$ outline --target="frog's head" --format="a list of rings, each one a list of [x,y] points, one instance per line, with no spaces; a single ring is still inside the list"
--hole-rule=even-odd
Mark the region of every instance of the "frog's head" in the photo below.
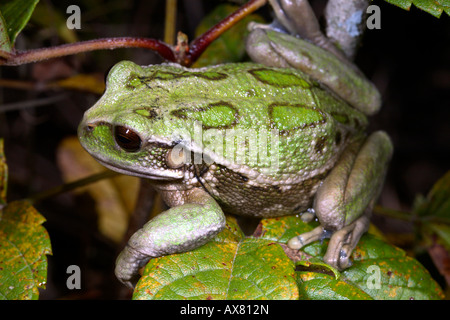
[[[107,90],[97,103],[86,112],[78,130],[79,139],[83,147],[102,164],[113,170],[130,175],[159,180],[180,179],[185,175],[185,158],[184,149],[176,148],[183,140],[183,133],[189,131],[191,125],[182,119],[171,116],[168,98],[170,89],[168,82],[158,82],[146,83],[144,79],[148,80],[158,68],[153,69],[149,67],[143,68],[131,62],[125,61],[113,66],[107,78]]]

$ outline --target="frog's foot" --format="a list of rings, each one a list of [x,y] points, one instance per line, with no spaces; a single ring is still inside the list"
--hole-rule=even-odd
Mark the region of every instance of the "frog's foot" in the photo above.
[[[116,263],[115,274],[119,281],[130,288],[134,288],[134,287],[139,279],[138,270],[148,262],[149,258],[148,256],[138,252],[138,251],[131,247],[127,245],[117,258]]]
[[[367,230],[370,222],[369,215],[367,214],[359,218],[349,225],[333,233],[322,226],[317,227],[311,231],[297,236],[288,241],[288,247],[298,250],[307,245],[318,240],[322,240],[326,238],[330,238],[326,254],[323,259],[326,263],[334,267],[339,270],[343,270],[351,266],[350,257],[360,238]]]
[[[367,231],[370,222],[369,215],[367,214],[362,216],[349,225],[344,227],[333,234],[328,245],[327,251],[323,259],[328,264],[339,270],[343,270],[351,266],[351,262],[350,257],[360,238]]]

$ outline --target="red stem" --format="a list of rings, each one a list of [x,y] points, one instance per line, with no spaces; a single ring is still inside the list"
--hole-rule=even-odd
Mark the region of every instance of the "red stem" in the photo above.
[[[43,48],[14,53],[2,64],[11,66],[20,65],[68,55],[97,50],[121,48],[129,48],[134,47],[150,49],[154,50],[158,53],[165,59],[171,61],[176,61],[174,53],[171,47],[163,42],[155,39],[145,38],[119,37],[121,38],[107,38],[91,40],[47,48]]]

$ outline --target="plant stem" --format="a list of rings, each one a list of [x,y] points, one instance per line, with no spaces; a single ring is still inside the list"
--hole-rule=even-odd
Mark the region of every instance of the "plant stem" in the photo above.
[[[25,64],[74,54],[97,50],[135,47],[155,50],[158,53],[165,59],[171,61],[175,61],[175,55],[170,46],[161,41],[155,39],[147,38],[117,37],[119,38],[105,38],[85,41],[48,48],[43,48],[13,53],[8,60],[3,62],[4,65],[13,66]]]
[[[164,37],[164,42],[171,45],[174,45],[175,37],[176,20],[177,0],[166,0],[165,22]]]

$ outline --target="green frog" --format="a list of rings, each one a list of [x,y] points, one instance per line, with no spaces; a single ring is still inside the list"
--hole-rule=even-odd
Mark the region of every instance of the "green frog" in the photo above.
[[[244,217],[263,218],[306,213],[303,217],[317,216],[320,226],[305,234],[298,235],[288,242],[289,247],[297,250],[314,241],[331,238],[323,261],[341,270],[351,266],[350,254],[368,227],[371,211],[380,191],[392,152],[392,144],[387,134],[381,131],[366,135],[367,117],[379,109],[381,101],[378,91],[338,50],[328,50],[321,39],[317,40],[317,30],[305,30],[304,23],[294,23],[296,15],[305,17],[305,1],[298,1],[298,7],[285,9],[292,1],[272,0],[279,22],[276,27],[250,26],[251,32],[247,40],[247,51],[254,62],[226,64],[191,70],[172,63],[140,67],[129,60],[114,65],[107,78],[107,89],[98,102],[85,113],[78,132],[81,144],[95,159],[112,170],[150,180],[169,208],[148,222],[132,236],[116,262],[116,277],[131,288],[136,283],[138,270],[151,258],[193,250],[213,239],[225,226],[225,213]],[[309,40],[300,39],[296,33]]]

